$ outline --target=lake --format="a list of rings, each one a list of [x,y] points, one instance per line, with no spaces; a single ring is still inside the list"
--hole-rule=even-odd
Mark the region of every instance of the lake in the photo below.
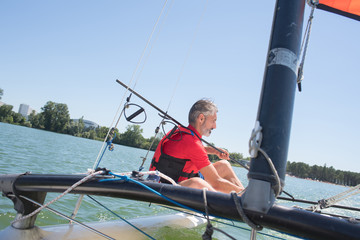
[[[65,174],[86,173],[88,168],[92,168],[102,146],[103,142],[19,126],[0,123],[0,174],[32,172],[31,173],[53,173]],[[316,201],[333,196],[348,189],[348,187],[301,179],[287,176],[285,190],[296,198]],[[99,167],[105,167],[115,172],[128,172],[134,170],[138,170],[147,151],[115,144],[115,150],[106,152]],[[167,214],[173,213],[173,211],[162,207],[142,202],[120,199],[115,199],[103,197],[96,197],[96,199],[126,219],[130,219],[148,216]],[[85,196],[76,219],[83,222],[118,220],[115,216],[96,204]],[[205,230],[205,226],[200,226],[193,229],[177,229],[161,228],[152,235],[157,239],[200,239]],[[15,214],[12,201],[4,197],[0,197],[0,230],[6,228],[14,218]],[[223,230],[238,239],[249,239],[250,234],[249,227],[242,223],[234,223],[241,228],[237,228],[219,223],[213,223],[214,226]],[[69,216],[73,210],[79,195],[70,194],[49,206]],[[68,221],[44,209],[37,217],[36,225],[40,226],[67,223]],[[260,239],[298,239],[272,230],[265,229],[256,237]],[[337,204],[360,208],[360,196],[356,195]],[[248,182],[246,169],[241,168],[233,168],[246,187]],[[336,209],[330,209],[326,211],[337,214],[344,214],[359,218],[359,213]],[[224,235],[215,231],[213,237],[215,239],[229,239]],[[45,201],[46,203],[59,195],[58,193],[49,193]],[[279,203],[289,206],[309,206],[301,204],[279,201]],[[153,153],[150,152],[144,168],[148,170]]]

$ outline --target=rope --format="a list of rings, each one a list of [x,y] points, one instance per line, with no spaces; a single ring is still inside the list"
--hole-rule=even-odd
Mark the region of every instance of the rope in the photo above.
[[[207,223],[206,229],[203,235],[202,234],[202,239],[205,240],[211,240],[212,238],[213,231],[216,230],[222,233],[232,239],[235,240],[235,238],[234,238],[230,235],[224,231],[220,229],[213,227],[210,221],[209,215],[208,212],[208,207],[206,193],[207,188],[203,188],[204,206],[206,215]]]
[[[275,176],[276,181],[276,185],[274,185],[275,191],[275,197],[278,197],[280,194],[282,189],[281,184],[280,178],[274,165],[271,159],[263,149],[259,148],[258,150],[263,154],[267,161],[272,171]]]
[[[111,213],[119,218],[137,230],[145,235],[149,238],[152,239],[156,239],[154,238],[139,228],[135,226],[135,225],[128,221],[124,218],[117,214],[107,207],[89,195],[87,195],[87,196],[99,205],[106,209],[107,210]]]
[[[161,122],[157,128],[155,130],[155,135],[151,144],[150,145],[146,154],[144,158],[143,156],[143,160],[142,163],[139,168],[139,171],[141,171],[145,168],[143,166],[151,149],[155,141],[160,128],[160,126],[163,122],[162,120]]]
[[[108,135],[108,139],[109,139],[106,143],[107,146],[109,151],[113,151],[114,150],[114,146],[112,142],[115,138],[116,136],[116,132],[114,137],[111,136],[114,134],[114,128],[112,128],[110,134]],[[93,169],[97,169],[99,166],[104,155],[106,151],[106,148],[101,149],[103,150],[101,156],[98,161],[97,160],[96,166],[93,167]]]
[[[141,55],[128,85],[130,86],[134,79],[134,77],[137,71],[147,49],[154,33],[156,28],[163,13],[166,5],[167,4],[167,0],[165,0],[165,2],[159,15],[155,23],[151,33],[148,39],[144,49]],[[122,115],[124,108],[121,112],[115,125],[114,125],[116,118],[116,117],[120,111],[120,110],[123,105],[124,100],[127,93],[127,91],[125,91],[121,101],[119,105],[116,113],[110,126],[114,126],[114,128],[116,128]],[[95,165],[96,166],[98,166],[101,159],[99,159],[100,156],[105,146],[106,138],[107,140],[111,130],[109,127],[109,130],[106,136],[102,146],[100,150],[97,158],[95,161],[93,169],[96,169]]]
[[[232,227],[247,231],[251,231],[252,230],[244,227],[238,226],[236,226],[233,222],[233,220],[220,217],[216,217],[218,218],[230,221],[233,223],[231,224],[221,221],[214,219],[212,219],[213,222],[217,222],[217,223]],[[161,207],[176,211],[184,213],[190,215],[197,216],[198,218],[198,215],[189,212],[181,211],[178,209],[165,206],[161,205],[158,205]],[[286,239],[279,237],[268,234],[261,232],[256,233],[262,235],[269,237],[277,239],[286,240]],[[274,230],[272,230],[277,232],[279,231]],[[278,232],[280,233],[282,233],[283,232]]]
[[[132,179],[127,176],[123,176],[115,174],[116,173],[109,172],[109,174],[120,178],[121,179],[104,179],[99,181],[99,182],[106,181],[110,181],[123,180],[127,182],[129,181],[133,183],[137,184],[153,193],[178,206],[185,209],[202,214],[204,214],[204,213],[195,209],[191,208],[187,206],[177,202],[169,198],[153,189],[138,181]]]
[[[280,178],[276,169],[271,159],[265,151],[259,146],[261,146],[262,136],[262,132],[261,134],[262,127],[257,122],[255,130],[254,128],[251,135],[251,136],[249,140],[249,151],[253,158],[257,157],[257,152],[261,152],[267,161],[272,171],[275,176],[276,183],[274,186],[275,197],[279,196],[282,190]]]
[[[25,199],[39,206],[44,207],[48,210],[56,214],[57,215],[62,217],[66,219],[72,221],[70,222],[74,222],[87,229],[105,238],[114,240],[115,239],[111,237],[91,227],[86,225],[63,214],[47,206],[45,206],[31,199],[24,196],[20,195],[20,197]]]
[[[192,50],[193,45],[196,39],[198,31],[202,21],[207,8],[208,2],[207,0],[201,16],[199,20],[195,31],[190,45],[183,63],[179,74],[173,91],[169,101],[169,103],[167,107],[166,112],[167,113],[170,107],[179,83],[185,68],[185,66]],[[143,166],[147,158],[148,153],[149,153],[152,146],[154,142],[158,132],[159,127],[156,129],[156,131],[155,136],[150,146],[146,155],[143,159],[143,161],[140,167],[139,166],[139,171],[141,171],[143,170]],[[163,117],[160,124],[158,125],[160,126],[163,122],[165,118]]]
[[[185,66],[192,50],[193,45],[195,41],[202,21],[206,11],[208,3],[208,0],[207,0],[202,13],[196,27],[191,43],[188,50],[182,66],[176,82],[176,84],[169,102],[166,112],[168,112],[169,109],[178,86],[180,80],[184,71]]]
[[[313,2],[308,4],[311,5],[311,13],[310,13],[307,25],[304,36],[301,48],[300,53],[302,53],[302,59],[299,65],[298,72],[297,80],[298,86],[299,91],[301,92],[301,82],[303,79],[303,71],[306,53],[307,53],[307,48],[308,46],[311,29],[314,12],[315,9],[318,3],[316,0],[316,2],[310,1]]]
[[[131,78],[130,84],[133,80],[135,75],[141,63],[147,49],[149,45],[153,35],[162,15],[163,15],[164,10],[167,4],[167,0],[165,0],[165,2],[162,9],[160,14],[157,19],[155,24],[149,37],[145,47],[139,60]],[[136,81],[135,83],[133,88],[135,88],[136,84]],[[129,87],[130,85],[129,83]]]
[[[100,171],[94,172],[87,176],[82,179],[74,184],[70,187],[64,192],[60,195],[51,201],[29,214],[15,220],[12,223],[26,219],[33,216],[38,213],[43,209],[47,207],[51,204],[58,200],[74,189],[78,186],[89,180],[97,175],[104,173],[104,171],[102,170]]]
[[[338,202],[355,195],[360,194],[360,184],[347,190],[334,196],[327,199],[323,199],[318,201],[318,204],[310,207],[311,210],[314,211],[318,211],[316,210],[327,208],[333,205]]]
[[[245,223],[249,225],[251,228],[259,231],[263,229],[263,227],[254,223],[248,218],[244,212],[240,202],[237,195],[233,190],[231,193],[231,195],[235,203],[236,207],[237,210],[239,214]]]
[[[125,99],[125,97],[127,93],[127,91],[125,91],[121,101],[115,114],[112,122],[110,126],[114,126],[113,128],[109,128],[109,129],[103,142],[102,146],[99,151],[98,155],[95,161],[93,166],[93,170],[97,168],[99,165],[104,155],[106,147],[105,148],[106,139],[108,139],[112,129],[114,129],[118,126],[120,119],[123,114],[125,108],[124,107],[119,115],[118,115]],[[128,85],[130,86],[134,79],[135,74],[137,71],[146,51],[154,33],[160,19],[167,3],[167,0],[165,0],[165,2],[153,28],[151,33],[148,39],[145,47],[133,73],[129,83]],[[77,210],[75,207],[73,214],[76,215]],[[119,116],[115,125],[114,125],[117,116]],[[78,199],[81,200],[82,196]],[[113,146],[112,144],[112,148],[113,150]],[[110,146],[109,149],[110,151]]]
[[[137,173],[141,176],[146,175],[155,175],[165,179],[171,183],[171,184],[176,186],[178,185],[173,179],[157,170],[153,171],[139,172]],[[123,177],[126,176],[130,176],[134,173],[132,172],[127,172],[123,173],[114,173],[113,172],[114,176],[119,176]],[[107,179],[110,180],[118,180],[116,179]],[[104,181],[106,180],[102,180],[100,181]]]

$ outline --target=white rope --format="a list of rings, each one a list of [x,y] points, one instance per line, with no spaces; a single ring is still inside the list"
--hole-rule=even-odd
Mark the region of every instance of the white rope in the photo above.
[[[344,191],[344,192],[337,195],[328,199],[327,203],[330,205],[336,204],[335,203],[350,197],[356,195],[360,193],[360,184],[356,186],[349,189],[350,190]]]
[[[94,169],[100,159],[101,154],[104,149],[106,145],[106,142],[108,138],[111,131],[112,127],[116,128],[122,115],[122,111],[120,115],[118,115],[125,99],[128,89],[126,89],[126,90],[119,105],[116,113],[111,124],[106,136],[103,142],[103,144],[100,150],[93,166],[93,170]],[[156,28],[163,13],[166,5],[167,4],[167,0],[165,0],[165,2],[163,6],[160,14],[158,18],[147,41],[146,45],[144,49],[133,73],[129,83],[128,86],[130,86],[134,79],[136,72],[137,72],[140,65],[151,40]],[[117,117],[118,116],[119,116],[117,121],[115,125],[114,124]]]
[[[149,50],[146,57],[145,58],[144,63],[143,63],[141,68],[138,72],[137,77],[133,88],[134,90],[136,86],[146,65],[153,49],[157,42],[160,34],[162,30],[163,25],[167,18],[169,12],[172,7],[174,0],[172,0],[169,7],[168,7],[164,17],[159,27],[157,34],[154,39],[150,49]],[[163,15],[163,12],[165,8],[166,2],[165,5],[163,7],[162,12],[159,17],[156,24],[157,25],[160,19],[160,16]],[[154,27],[152,35],[153,34],[155,29]],[[144,48],[144,52],[145,54],[145,50]]]
[[[189,57],[193,46],[197,36],[198,31],[207,8],[208,1],[206,1],[206,4],[203,11],[201,16],[199,20],[190,45],[183,63],[179,74],[174,88],[167,107],[166,112],[166,113],[169,111],[171,104],[176,92],[179,83],[185,68],[185,66]],[[152,146],[155,140],[158,133],[159,132],[156,132],[152,143],[151,143],[147,153],[145,157],[143,157],[143,161],[141,167],[140,165],[140,169],[142,168],[147,158],[148,153],[149,153]],[[163,118],[159,125],[160,126],[163,122],[164,118]],[[150,53],[152,49],[153,48],[151,48]],[[171,6],[173,3],[172,1]]]
[[[155,132],[155,136],[154,136],[152,141],[145,156],[146,157],[142,157],[143,159],[142,163],[139,168],[139,171],[142,171],[143,167],[143,166],[154,143],[157,138],[157,136],[159,132],[161,124],[163,124],[164,120],[162,120],[159,125],[156,129]]]
[[[139,172],[137,173],[141,176],[146,175],[156,175],[161,177],[162,178],[163,178],[168,181],[173,185],[178,185],[173,179],[157,170],[155,171],[149,171],[143,172]],[[125,172],[123,173],[115,173],[116,175],[125,176],[131,176],[132,174],[132,172]]]
[[[94,172],[87,176],[82,179],[74,184],[70,187],[64,192],[60,195],[46,204],[29,214],[15,220],[12,223],[26,219],[33,216],[38,213],[43,209],[47,207],[51,204],[58,200],[74,189],[78,186],[92,178],[96,176],[97,175],[104,173],[105,172],[101,170],[101,171]]]
[[[355,195],[360,194],[360,184],[358,185],[353,187],[345,191],[327,199],[324,199],[320,200],[318,204],[310,207],[310,208],[313,212],[322,209],[327,208],[336,203],[343,200]]]
[[[31,213],[15,220],[11,223],[14,223],[26,219],[33,216],[38,213],[43,209],[46,208],[53,203],[57,201],[61,198],[80,185],[89,180],[97,175],[102,174],[105,172],[102,170],[96,172],[92,170],[91,170],[90,174],[77,182],[70,187],[60,195],[46,204],[37,209]],[[153,174],[165,179],[171,183],[173,185],[178,185],[173,179],[166,175],[158,171],[149,171],[145,172],[139,172],[139,175],[148,175]],[[124,173],[118,173],[117,175],[125,176],[129,176],[132,175],[132,172],[126,172]]]
[[[53,213],[66,219],[72,221],[70,222],[74,222],[87,229],[105,238],[115,240],[115,239],[93,228],[76,220],[72,219],[72,218],[65,215],[47,206],[46,207],[43,205],[31,199],[24,196],[20,195],[20,197],[25,199],[28,201],[41,207],[45,207],[45,208]]]
[[[192,41],[190,45],[183,63],[179,74],[177,79],[176,84],[169,102],[166,113],[169,109],[176,91],[178,87],[179,82],[183,74],[185,66],[192,50],[192,48],[197,37],[198,32],[207,8],[208,2],[208,0],[207,0],[202,13],[198,22],[193,36]]]

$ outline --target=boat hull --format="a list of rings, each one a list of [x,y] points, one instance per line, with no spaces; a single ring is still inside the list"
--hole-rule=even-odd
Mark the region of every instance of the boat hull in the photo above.
[[[37,239],[52,240],[65,239],[70,240],[87,239],[85,240],[105,239],[93,232],[88,230],[77,224],[60,224],[60,225],[37,227],[36,226],[30,229],[17,229],[11,226],[6,228],[0,232],[0,238],[3,239],[31,240],[39,240]],[[182,228],[193,228],[206,223],[206,218],[181,213],[177,214],[156,216],[133,219],[129,221],[133,225],[151,235],[155,231],[161,227]],[[148,239],[145,235],[124,221],[107,221],[105,222],[100,222],[85,224],[88,226],[115,239],[129,239],[133,240],[140,239]]]

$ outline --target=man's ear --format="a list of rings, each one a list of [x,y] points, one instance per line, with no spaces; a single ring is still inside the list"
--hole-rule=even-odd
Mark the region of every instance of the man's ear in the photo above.
[[[204,114],[200,113],[202,114],[199,114],[198,119],[199,119],[199,123],[202,124],[205,122],[205,118]]]

